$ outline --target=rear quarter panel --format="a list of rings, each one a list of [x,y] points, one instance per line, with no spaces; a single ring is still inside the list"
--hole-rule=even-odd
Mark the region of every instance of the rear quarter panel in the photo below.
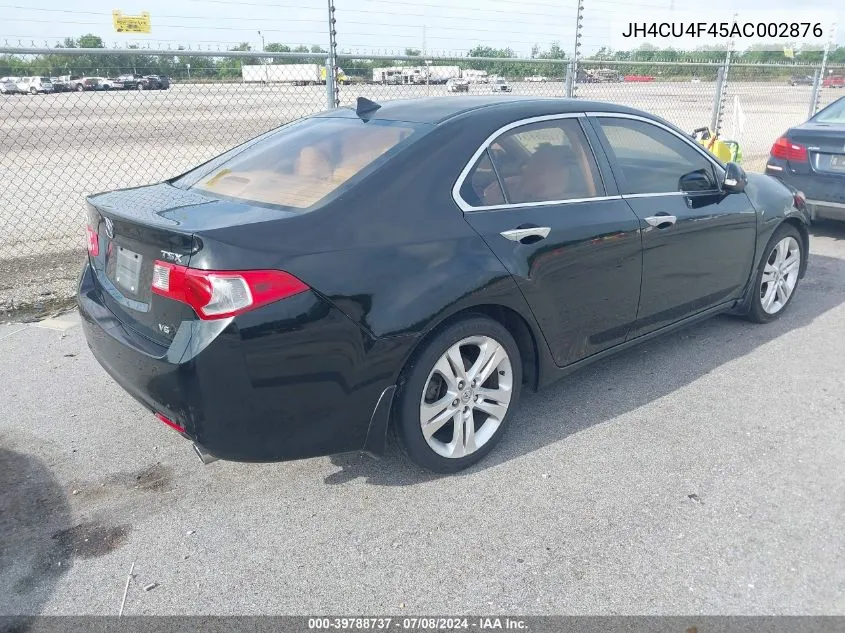
[[[756,270],[756,266],[759,262],[765,248],[776,229],[787,219],[798,222],[804,228],[803,235],[807,236],[806,227],[811,223],[807,211],[797,208],[794,201],[795,191],[777,179],[763,174],[749,173],[747,186],[745,191],[758,213],[758,228],[755,257],[755,266],[752,272],[752,278]],[[808,241],[804,249],[805,265],[806,263]]]

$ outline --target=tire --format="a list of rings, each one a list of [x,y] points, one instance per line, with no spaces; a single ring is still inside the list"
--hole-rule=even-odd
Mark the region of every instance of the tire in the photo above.
[[[143,84],[142,83],[138,83],[137,85],[137,89],[138,91],[142,91],[145,89]]]
[[[500,323],[482,316],[471,316],[442,329],[409,361],[400,380],[394,411],[393,431],[401,449],[416,464],[436,473],[453,473],[464,469],[483,459],[500,440],[519,398],[522,379],[522,366],[518,348],[511,334]],[[423,430],[423,417],[439,420],[426,435]],[[480,383],[473,383],[471,379],[483,371],[485,375]],[[464,364],[457,371],[449,357]],[[471,423],[472,432],[468,433],[467,422]],[[496,364],[485,365],[483,359]]]
[[[773,234],[765,249],[755,275],[750,297],[747,318],[755,323],[765,323],[775,320],[784,312],[794,298],[800,279],[804,257],[804,245],[802,237],[797,228],[790,224],[782,224]]]
[[[29,93],[30,91],[30,95],[37,95],[37,89],[33,87],[31,87]]]
[[[81,84],[77,84],[76,89],[77,92],[83,92],[84,90],[84,86]]]

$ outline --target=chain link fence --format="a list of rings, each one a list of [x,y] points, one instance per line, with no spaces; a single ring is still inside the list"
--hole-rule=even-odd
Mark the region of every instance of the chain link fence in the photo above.
[[[567,60],[406,56],[366,58],[345,54],[326,61],[326,53],[261,55],[251,52],[220,52],[80,50],[65,55],[57,66],[52,50],[0,48],[0,76],[13,73],[10,60],[29,60],[29,80],[17,83],[20,94],[0,94],[0,249],[0,311],[27,308],[42,309],[71,298],[83,257],[85,195],[114,188],[138,186],[168,179],[246,140],[289,121],[338,105],[351,106],[359,95],[376,100],[502,93],[543,97],[571,97],[622,104],[657,114],[688,131],[715,124],[726,138],[740,141],[747,169],[762,170],[772,142],[789,127],[807,119],[816,87],[821,107],[845,94],[845,89],[810,85],[802,77],[818,77],[818,67],[732,65],[723,84],[724,63],[580,61],[577,66]],[[842,68],[828,67],[825,78],[845,74]],[[54,89],[44,94],[40,88],[52,78]]]

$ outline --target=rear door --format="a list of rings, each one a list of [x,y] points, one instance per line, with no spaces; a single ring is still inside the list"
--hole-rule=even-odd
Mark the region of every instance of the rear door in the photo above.
[[[542,329],[557,364],[563,366],[624,341],[636,317],[641,277],[641,252],[639,220],[626,203],[616,195],[615,189],[607,190],[581,121],[583,115],[559,115],[519,121],[500,130],[479,150],[455,187],[455,197],[465,216],[514,277]]]
[[[642,288],[636,328],[631,333],[632,337],[650,332],[740,296],[751,273],[756,239],[757,214],[746,193],[725,194],[720,189],[722,168],[692,140],[653,120],[632,115],[603,113],[590,116],[607,152],[622,196],[639,219],[642,230],[643,262]]]

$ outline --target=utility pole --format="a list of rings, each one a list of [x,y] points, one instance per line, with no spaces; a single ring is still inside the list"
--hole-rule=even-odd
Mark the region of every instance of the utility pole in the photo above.
[[[262,57],[262,62],[265,66],[265,85],[269,84],[269,70],[267,67],[267,59]],[[261,37],[262,45],[261,50],[263,54],[265,51],[265,39],[263,35],[260,30],[256,32]]]
[[[327,103],[328,108],[332,109],[339,106],[339,90],[337,84],[337,59],[336,24],[334,0],[328,0],[329,52],[326,61],[326,81]]]
[[[823,87],[823,84],[827,67],[830,49],[832,48],[834,41],[837,24],[834,22],[831,27],[829,37],[824,50],[821,66],[818,73],[811,98],[810,111],[809,113],[811,117],[817,112]]]
[[[570,81],[567,90],[567,97],[577,97],[578,66],[580,58],[581,39],[584,5],[584,0],[578,0],[576,23],[575,39],[572,62],[570,68]]]

